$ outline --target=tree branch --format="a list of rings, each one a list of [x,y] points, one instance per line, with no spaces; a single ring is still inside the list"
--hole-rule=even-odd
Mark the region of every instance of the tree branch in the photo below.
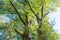
[[[35,16],[36,16],[36,15],[30,4],[27,0],[24,0],[28,3],[28,7],[29,6],[31,11],[32,11]]]
[[[50,13],[48,11],[43,17],[43,18]]]
[[[23,34],[20,32],[15,28],[16,29],[14,29],[16,33],[22,36]]]
[[[25,25],[25,23],[20,15],[20,14],[15,7],[11,1],[10,2],[11,4],[18,15],[23,24]]]
[[[30,9],[38,20],[42,20],[41,19],[38,15],[40,13],[35,14],[35,13],[30,4],[27,0],[25,0],[28,4],[30,8]]]
[[[42,5],[41,12],[41,19],[43,16],[43,7]]]

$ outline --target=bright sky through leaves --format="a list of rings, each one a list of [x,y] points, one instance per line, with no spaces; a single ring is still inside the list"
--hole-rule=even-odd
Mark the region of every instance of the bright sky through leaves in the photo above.
[[[60,33],[60,7],[57,7],[57,10],[54,12],[52,12],[48,15],[50,23],[52,20],[53,20],[55,24],[53,27],[54,27],[53,30],[54,28],[59,35]],[[55,19],[55,20],[54,21],[54,19]]]
[[[4,15],[0,16],[0,21],[2,22],[3,21],[5,23],[9,22],[11,20],[9,18]]]

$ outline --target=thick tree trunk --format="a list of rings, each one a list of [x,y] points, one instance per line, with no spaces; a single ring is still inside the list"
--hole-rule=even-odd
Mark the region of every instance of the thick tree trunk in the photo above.
[[[23,35],[22,36],[23,40],[31,40],[31,38],[29,36],[29,31],[28,27],[29,26],[25,27],[25,31]]]
[[[23,40],[31,40],[31,39],[27,34],[22,36]]]

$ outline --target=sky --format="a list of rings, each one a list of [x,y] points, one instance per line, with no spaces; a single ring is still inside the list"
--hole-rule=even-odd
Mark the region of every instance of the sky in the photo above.
[[[6,23],[10,21],[10,19],[4,15],[1,15],[0,18],[0,22],[5,22]]]
[[[48,18],[49,16],[49,21],[50,23],[53,19],[55,21],[52,21],[56,24],[53,26],[53,28],[59,35],[60,33],[60,7],[57,7],[57,10],[53,12],[49,13]]]

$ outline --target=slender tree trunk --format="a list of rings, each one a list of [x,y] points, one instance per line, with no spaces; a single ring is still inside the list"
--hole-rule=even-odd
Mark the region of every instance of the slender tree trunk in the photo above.
[[[38,25],[39,26],[38,31],[38,40],[43,40],[41,39],[42,35],[42,30],[41,29],[43,22],[43,7],[42,5],[41,12],[41,19],[38,14],[37,17],[38,15],[37,19]]]
[[[26,18],[25,23],[25,27],[24,34],[22,36],[23,40],[31,40],[31,38],[29,36],[29,25],[28,18],[28,14],[27,11],[25,16]]]

